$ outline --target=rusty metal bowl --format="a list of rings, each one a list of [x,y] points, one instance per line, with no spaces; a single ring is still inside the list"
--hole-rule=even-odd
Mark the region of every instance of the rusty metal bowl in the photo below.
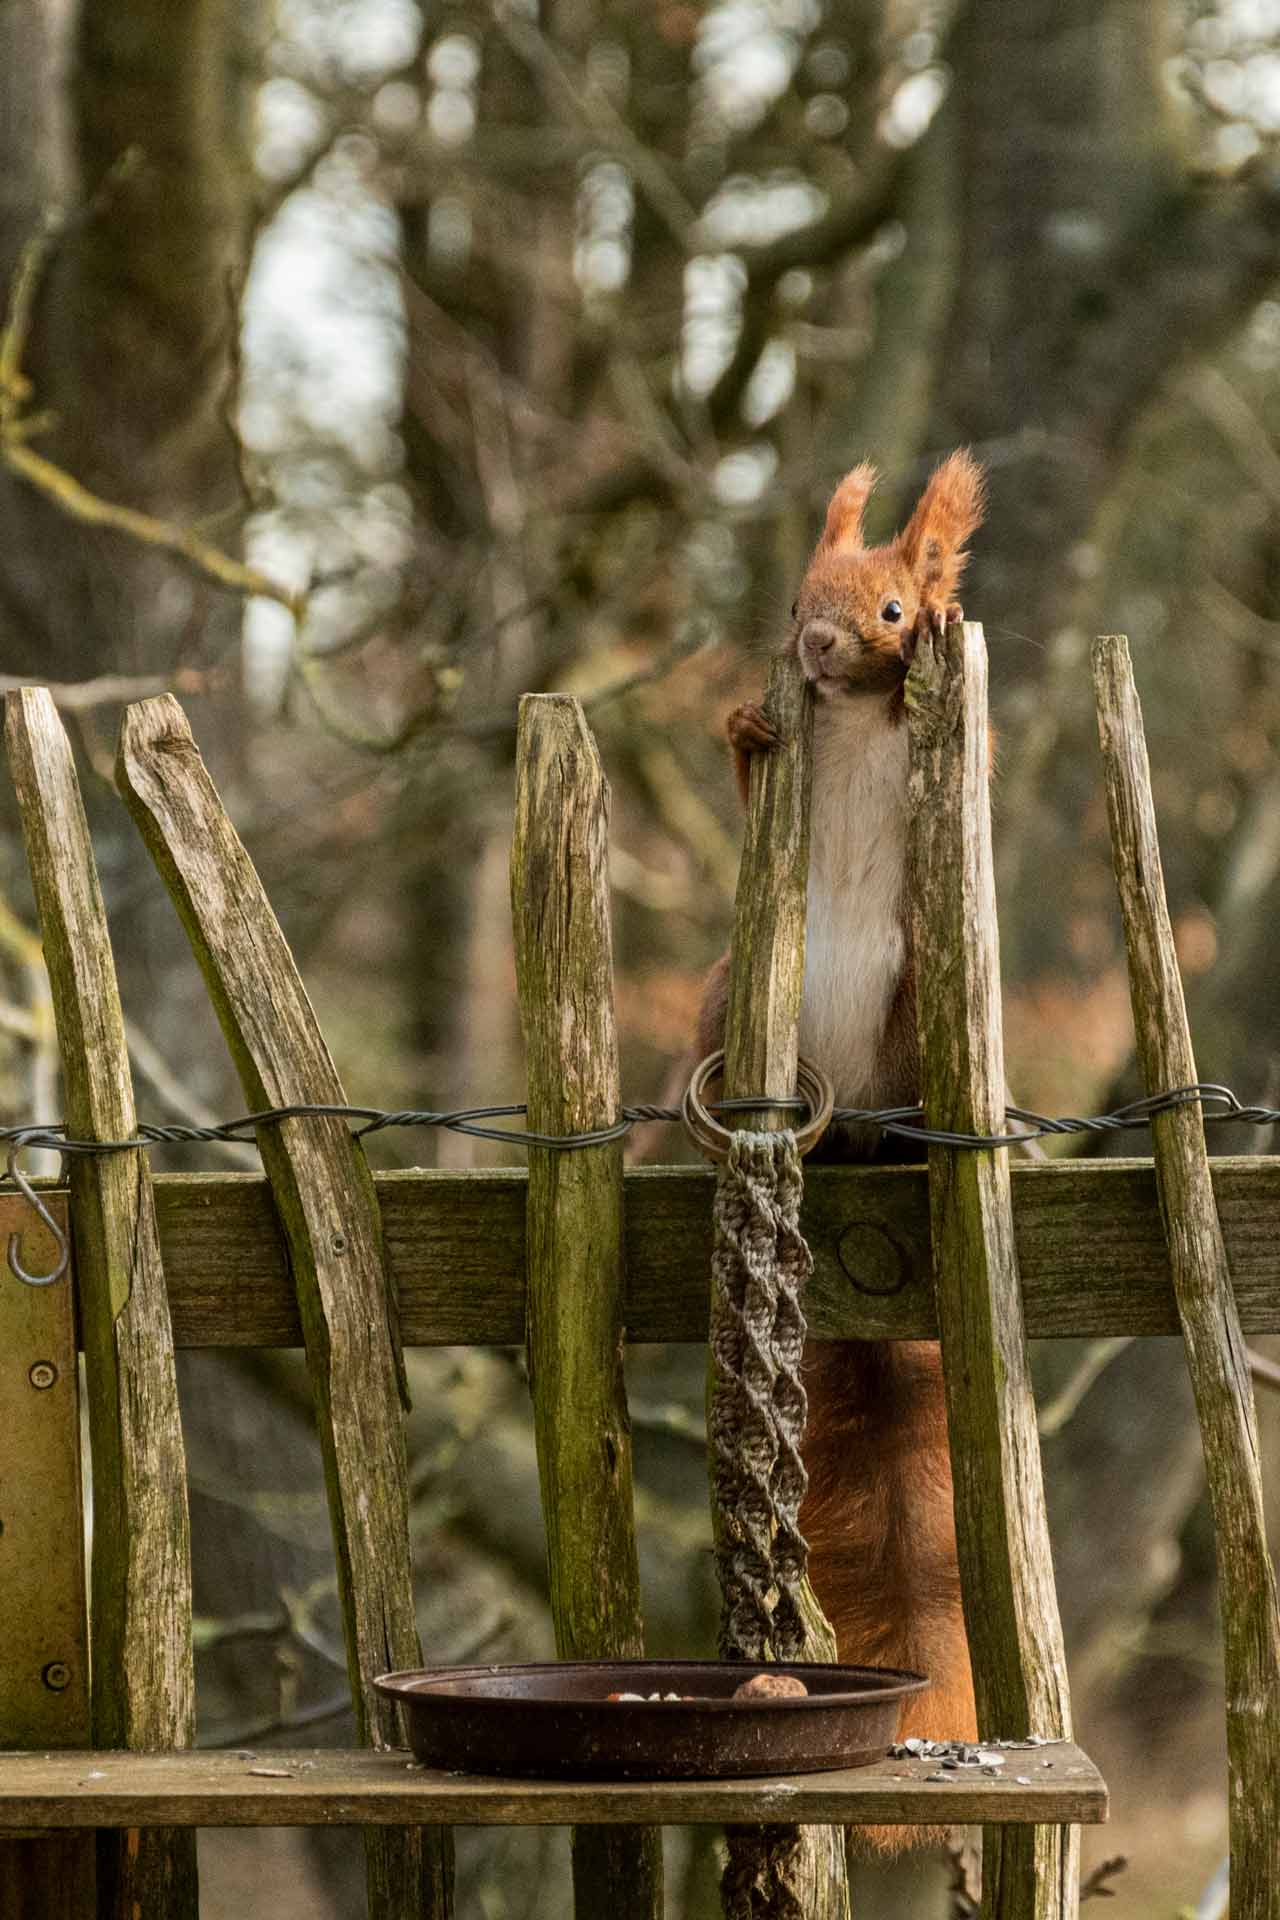
[[[512,1777],[595,1779],[725,1778],[811,1772],[864,1765],[882,1757],[896,1738],[901,1701],[928,1684],[920,1675],[892,1670],[816,1664],[769,1666],[769,1673],[795,1675],[808,1687],[807,1696],[733,1699],[734,1689],[761,1669],[746,1663],[683,1661],[569,1661],[513,1665],[476,1665],[387,1674],[375,1680],[379,1692],[401,1703],[412,1750],[419,1760],[438,1769]],[[643,1694],[640,1701],[609,1701],[607,1695],[622,1692]],[[695,1697],[650,1701],[652,1692]]]

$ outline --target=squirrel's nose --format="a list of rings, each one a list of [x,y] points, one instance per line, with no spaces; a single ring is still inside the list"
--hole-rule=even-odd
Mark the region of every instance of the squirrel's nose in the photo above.
[[[801,634],[801,643],[804,649],[814,655],[824,654],[830,651],[841,636],[840,629],[830,621],[814,617],[806,622]]]

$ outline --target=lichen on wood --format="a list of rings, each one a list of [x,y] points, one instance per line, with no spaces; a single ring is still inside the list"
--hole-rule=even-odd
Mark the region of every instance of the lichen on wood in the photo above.
[[[375,1693],[371,1681],[385,1669],[421,1666],[409,1553],[407,1465],[401,1408],[398,1341],[375,1190],[363,1150],[341,1119],[313,1116],[263,1126],[257,1138],[287,1243],[314,1396],[337,1564],[348,1664],[360,1739],[374,1746],[397,1745],[400,1731],[394,1707]],[[116,779],[190,938],[251,1108],[297,1103],[346,1104],[342,1087],[289,948],[257,874],[220,802],[178,702],[166,696],[127,708],[120,730]],[[379,1920],[414,1920],[447,1914],[451,1896],[452,1839],[443,1828],[406,1828],[366,1834],[371,1913]]]
[[[724,1096],[785,1098],[795,1092],[800,1008],[804,980],[810,800],[812,781],[812,698],[797,658],[779,655],[772,662],[764,703],[780,741],[770,753],[754,755],[735,908],[725,1033]],[[848,1920],[849,1898],[843,1834],[836,1827],[801,1827],[799,1852],[787,1869],[788,1882],[813,1920]],[[820,1662],[837,1659],[835,1636],[807,1580],[800,1585],[799,1604],[806,1624],[803,1658]],[[770,1130],[787,1125],[787,1115],[765,1109],[735,1113],[731,1125]],[[715,1392],[715,1378],[709,1377],[708,1396]]]
[[[624,1291],[622,1145],[620,1140],[569,1151],[529,1148],[526,1334],[553,1621],[560,1658],[640,1657],[643,1653],[630,1426],[623,1373]],[[530,1130],[558,1134],[605,1129],[618,1120],[620,1104],[608,885],[608,787],[580,703],[562,695],[526,695],[520,702],[511,890],[518,986],[526,1049]],[[662,1910],[661,1834],[657,1827],[609,1831],[586,1826],[573,1829],[574,1904],[582,1920],[607,1911],[623,1920],[659,1920]]]
[[[93,1458],[92,1721],[98,1744],[140,1749],[188,1747],[195,1733],[190,1541],[185,1464],[172,1335],[147,1155],[134,1152],[72,1159],[71,1205]],[[80,1138],[121,1139],[134,1134],[136,1119],[124,1024],[107,925],[83,804],[66,734],[47,690],[27,688],[6,697],[6,738],[54,1002],[68,1129]],[[98,1896],[103,1908],[145,1920],[195,1918],[197,1903],[195,1832],[159,1829],[133,1839],[105,1838],[98,1852]]]
[[[759,1093],[782,1099],[795,1092],[800,1007],[804,984],[810,796],[812,785],[812,698],[797,659],[779,656],[772,664],[763,704],[780,738],[776,749],[752,757],[749,796],[735,906],[725,1032],[724,1097],[732,1099]],[[766,1109],[735,1116],[734,1124],[769,1129],[789,1124],[787,1114]]]
[[[1071,1735],[1069,1696],[1046,1516],[1014,1231],[1008,1153],[934,1147],[929,1148],[929,1188],[934,1274],[953,1472],[957,1544],[980,1733],[990,1737]],[[1005,1096],[997,925],[990,836],[986,654],[980,626],[959,623],[921,641],[907,682],[911,891],[923,1103],[930,1127],[987,1134],[1004,1130]],[[1079,1836],[1070,1828],[988,1829],[984,1831],[983,1914],[1001,1920],[1062,1920],[1076,1912]]]
[[[1207,1487],[1214,1526],[1225,1661],[1231,1913],[1234,1920],[1274,1920],[1280,1909],[1280,1627],[1274,1573],[1267,1542],[1252,1384],[1212,1182],[1201,1112],[1189,1104],[1152,1116],[1153,1157],[1171,1270],[1203,1444]],[[1194,1084],[1197,1073],[1165,892],[1142,717],[1125,637],[1105,635],[1093,645],[1093,670],[1115,871],[1124,926],[1137,1054],[1147,1092]]]

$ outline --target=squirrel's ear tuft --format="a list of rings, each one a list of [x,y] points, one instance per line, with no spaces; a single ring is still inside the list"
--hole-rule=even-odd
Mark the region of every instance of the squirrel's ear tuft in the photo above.
[[[945,584],[947,591],[953,591],[963,565],[962,548],[983,519],[985,504],[985,479],[982,469],[965,448],[953,453],[936,468],[898,542],[904,561],[922,589]]]
[[[864,462],[851,470],[839,484],[830,502],[820,545],[829,549],[858,550],[862,543],[862,517],[866,502],[876,482],[877,470],[872,464]]]

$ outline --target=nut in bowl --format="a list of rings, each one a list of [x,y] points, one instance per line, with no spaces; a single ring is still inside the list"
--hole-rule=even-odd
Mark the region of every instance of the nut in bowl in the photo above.
[[[591,1779],[727,1778],[811,1772],[864,1765],[882,1757],[896,1738],[901,1702],[928,1683],[919,1674],[833,1665],[780,1665],[762,1669],[726,1662],[587,1661],[441,1668],[385,1675],[376,1682],[379,1691],[401,1703],[411,1746],[418,1760],[435,1768],[508,1777]]]

